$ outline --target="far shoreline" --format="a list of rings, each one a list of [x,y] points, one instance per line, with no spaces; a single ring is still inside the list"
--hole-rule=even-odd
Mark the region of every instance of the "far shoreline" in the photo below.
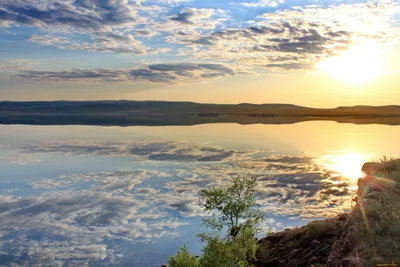
[[[262,124],[291,124],[309,121],[334,121],[340,123],[367,124],[394,125],[400,125],[400,106],[364,106],[340,107],[333,109],[319,109],[304,107],[288,104],[241,104],[235,105],[213,104],[201,104],[190,102],[140,101],[44,101],[22,102],[0,101],[0,124],[7,125],[21,124],[26,125],[81,125],[104,126],[177,126],[194,125],[215,123]]]

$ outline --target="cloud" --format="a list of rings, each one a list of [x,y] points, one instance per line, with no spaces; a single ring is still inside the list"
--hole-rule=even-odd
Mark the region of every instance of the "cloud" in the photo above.
[[[300,69],[304,70],[306,69],[310,69],[314,68],[313,64],[307,63],[282,63],[278,64],[267,64],[266,67],[269,68],[274,68],[286,70],[296,70]]]
[[[71,69],[73,70],[57,71],[44,71],[28,70],[21,72],[18,76],[22,78],[39,80],[46,81],[72,82],[76,82],[80,81],[85,82],[100,82],[98,81],[107,82],[125,82],[126,80],[127,71],[123,69]]]
[[[20,147],[21,151],[25,153],[59,153],[71,155],[85,155],[108,156],[123,156],[127,154],[127,143],[110,142],[112,143],[99,143],[93,142],[89,143],[76,141],[78,142],[62,142],[48,143],[36,144],[28,145]]]
[[[189,20],[192,17],[194,17],[194,12],[190,11],[192,10],[186,10],[188,11],[183,11],[178,14],[175,16],[171,17],[171,20],[180,22],[186,24],[193,24],[193,22]]]
[[[218,26],[222,25],[230,17],[224,9],[205,8],[201,8],[185,7],[176,14],[171,16],[166,16],[166,23],[155,22],[155,26],[159,29],[171,35],[175,35],[181,32],[185,32],[196,33],[200,30],[205,31],[209,31],[214,29]]]
[[[132,27],[139,22],[143,22],[143,18],[136,13],[141,7],[124,0],[108,1],[91,0],[61,1],[40,2],[31,0],[27,1],[11,1],[7,0],[0,5],[0,24],[4,25],[11,24],[21,24],[36,27],[45,32],[57,32],[59,36],[44,34],[31,36],[28,40],[43,45],[49,45],[61,48],[65,48],[77,50],[143,54],[152,50],[139,41],[134,39],[133,35],[129,32],[125,34],[124,29],[128,27]],[[83,38],[70,38],[63,36],[68,33],[70,35],[84,35],[89,36],[89,41],[82,41]]]
[[[191,217],[208,216],[198,205],[198,191],[205,188],[227,186],[233,176],[248,176],[257,180],[257,201],[270,217],[296,218],[306,220],[333,216],[349,205],[351,181],[325,170],[316,158],[307,154],[285,155],[256,150],[237,151],[214,146],[167,141],[116,142],[69,142],[43,143],[21,147],[20,154],[36,156],[47,153],[55,153],[80,156],[117,156],[133,157],[140,167],[146,166],[147,170],[79,173],[47,178],[32,182],[31,186],[41,194],[21,197],[0,196],[0,213],[2,220],[0,227],[0,250],[8,254],[0,254],[0,260],[4,263],[22,263],[28,259],[33,265],[48,261],[51,266],[62,266],[65,262],[82,266],[90,262],[105,264],[120,264],[120,247],[112,245],[122,240],[135,244],[179,233],[179,227],[188,223]],[[283,225],[274,224],[277,230],[283,229]],[[150,170],[156,165],[161,171]]]
[[[13,165],[27,165],[36,164],[40,162],[41,160],[37,157],[36,156],[31,154],[11,153],[1,153],[0,158],[0,162],[3,163]]]
[[[178,22],[185,24],[194,24],[200,20],[207,19],[209,19],[214,13],[214,9],[208,9],[202,8],[204,9],[188,8],[184,8],[176,15],[171,17],[170,20]]]
[[[257,2],[243,2],[241,3],[243,6],[255,8],[256,7],[276,7],[280,4],[283,4],[284,2],[284,0],[260,0]]]
[[[258,201],[267,213],[282,216],[291,216],[295,215],[305,219],[327,217],[332,216],[343,211],[343,207],[349,205],[350,183],[342,177],[342,181],[338,183],[336,177],[330,176],[328,172],[315,162],[315,158],[304,155],[295,156],[279,155],[272,155],[266,158],[255,158],[249,154],[248,158],[242,158],[235,162],[222,165],[211,165],[192,168],[177,175],[182,179],[167,182],[164,187],[172,192],[165,194],[160,193],[152,200],[161,199],[167,201],[170,197],[175,200],[167,202],[176,204],[171,206],[181,212],[187,208],[187,204],[191,202],[184,199],[179,201],[172,195],[176,194],[195,197],[200,190],[204,188],[226,186],[231,177],[244,175],[252,177],[257,180],[257,195]]]
[[[157,53],[157,50],[153,50],[146,46],[142,44],[142,42],[134,39],[133,35],[122,35],[110,32],[99,34],[93,40],[92,42],[87,42],[75,41],[65,37],[56,36],[48,35],[34,35],[30,36],[29,41],[42,45],[47,46],[51,46],[63,49],[81,50],[88,51],[108,52],[127,53],[144,54],[148,53],[152,54]]]
[[[62,82],[80,82],[85,83],[108,82],[135,83],[173,83],[184,82],[188,80],[196,80],[223,77],[224,76],[231,76],[245,73],[245,71],[222,64],[196,63],[170,63],[166,64],[151,64],[140,68],[130,69],[81,69],[59,70],[22,70],[17,76],[21,78],[45,81]]]
[[[172,218],[161,209],[142,199],[136,199],[134,195],[130,193],[134,186],[153,176],[157,177],[158,173],[153,171],[140,171],[128,172],[117,172],[76,174],[38,181],[32,185],[36,188],[44,188],[49,189],[39,196],[19,197],[0,196],[0,212],[2,219],[0,231],[0,250],[5,252],[0,254],[0,263],[7,265],[15,264],[24,265],[28,260],[31,265],[62,266],[67,263],[74,266],[84,266],[94,262],[101,262],[105,264],[118,263],[116,257],[122,253],[121,249],[108,243],[108,240],[128,240],[132,242],[141,242],[175,234],[175,229],[185,224]],[[65,188],[60,188],[59,184],[63,184]],[[150,191],[138,190],[144,193]],[[88,184],[83,186],[83,181]]]
[[[40,63],[39,61],[29,60],[24,59],[20,58],[14,58],[16,59],[11,59],[0,61],[0,70],[6,73],[17,74],[22,70],[27,70],[32,69],[38,66]]]
[[[259,16],[246,27],[225,27],[211,32],[183,31],[166,37],[165,40],[170,43],[184,45],[179,50],[179,54],[200,59],[217,60],[231,60],[243,66],[255,66],[272,70],[308,70],[327,57],[339,54],[353,45],[367,39],[386,44],[398,42],[398,31],[392,24],[392,17],[399,8],[398,3],[391,2],[385,5],[371,6],[367,4],[354,4],[332,5],[328,7],[312,6],[285,8],[269,11]],[[269,5],[273,1],[262,1],[258,3],[250,3],[258,6],[262,4]]]
[[[104,52],[131,53],[143,56],[150,54],[170,53],[169,55],[194,58],[193,62],[204,60],[223,65],[232,69],[238,66],[242,69],[263,68],[273,71],[288,70],[310,70],[319,62],[327,57],[339,54],[353,45],[367,39],[388,45],[398,43],[399,32],[393,21],[393,17],[399,11],[400,5],[395,1],[382,1],[354,4],[341,1],[331,5],[305,5],[293,6],[291,2],[263,0],[250,2],[231,3],[235,8],[239,7],[246,14],[246,21],[236,12],[229,12],[230,7],[225,1],[207,6],[213,8],[195,8],[182,1],[152,1],[148,2],[120,0],[110,1],[88,0],[46,1],[7,0],[0,5],[0,25],[24,25],[40,29],[29,37],[29,41],[36,44],[64,49]],[[179,82],[183,76],[201,79],[214,78],[233,75],[223,71],[217,72],[197,70],[162,73],[148,68],[149,64],[139,68],[113,71],[124,73],[104,74],[104,81],[114,82],[124,82],[128,81],[166,83]],[[83,75],[76,69],[54,71],[57,73],[38,72],[22,73],[26,77],[59,81],[103,81],[101,76],[105,69],[84,70]],[[65,77],[58,79],[57,74]]]
[[[6,1],[2,3],[1,20],[14,22],[31,25],[42,26],[55,26],[70,27],[76,29],[99,31],[104,31],[109,29],[113,26],[132,25],[136,20],[135,4],[129,4],[126,0],[106,1],[96,0],[54,1],[45,2],[13,0],[14,1]]]
[[[198,58],[233,59],[243,64],[256,65],[261,67],[274,68],[278,67],[286,69],[305,68],[310,68],[317,60],[334,53],[335,49],[340,45],[341,49],[349,45],[351,35],[348,31],[330,29],[322,25],[311,25],[307,22],[281,22],[277,21],[263,25],[257,25],[246,28],[238,29],[226,29],[219,31],[213,32],[205,36],[193,35],[184,35],[167,37],[167,41],[186,45],[186,48],[182,49],[182,53],[189,53],[189,51],[196,49],[196,53],[192,53]],[[292,58],[291,62],[276,63],[285,58]],[[272,60],[274,63],[264,64]]]
[[[337,174],[332,175],[315,162],[313,157],[306,155],[270,155],[266,157],[262,155],[257,156],[256,151],[234,151],[212,146],[202,146],[181,142],[154,141],[154,142],[115,143],[107,144],[68,144],[64,143],[25,147],[21,150],[25,153],[40,153],[53,152],[80,155],[99,155],[103,156],[120,155],[133,156],[138,160],[166,162],[187,162],[193,163],[207,161],[210,165],[200,166],[190,164],[181,166],[181,170],[167,174],[179,178],[175,182],[167,179],[163,187],[169,191],[152,188],[135,188],[139,181],[126,174],[121,173],[122,178],[117,179],[113,178],[116,174],[109,175],[105,174],[71,176],[67,179],[51,180],[43,180],[33,184],[34,187],[45,188],[66,188],[79,181],[93,181],[95,186],[98,190],[123,193],[127,190],[132,190],[152,203],[156,203],[165,209],[175,210],[185,217],[197,216],[201,212],[196,206],[196,200],[198,191],[205,187],[226,185],[231,177],[237,175],[246,175],[255,178],[259,184],[259,200],[268,212],[289,216],[295,214],[305,218],[318,217],[319,212],[324,211],[324,215],[334,214],[344,208],[340,205],[347,201],[349,183],[342,178],[338,180]],[[305,209],[299,209],[303,206],[312,208],[312,213]],[[272,205],[277,202],[281,203],[279,207]]]
[[[227,150],[222,148],[210,146],[203,146],[182,142],[152,141],[154,142],[118,142],[106,143],[84,142],[66,142],[46,143],[23,146],[20,149],[23,154],[28,156],[32,154],[45,153],[57,153],[71,155],[102,156],[131,156],[143,160],[166,161],[182,161],[191,162],[195,161],[204,162],[218,162],[241,157],[245,154],[239,151]]]

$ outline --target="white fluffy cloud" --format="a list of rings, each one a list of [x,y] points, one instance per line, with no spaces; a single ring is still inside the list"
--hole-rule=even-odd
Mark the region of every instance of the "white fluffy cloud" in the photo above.
[[[254,14],[254,10],[259,9],[265,12],[254,17],[238,18],[226,2],[201,8],[191,7],[190,2],[180,1],[127,1],[123,0],[107,1],[89,0],[69,1],[16,1],[6,0],[0,6],[0,25],[19,25],[38,28],[41,32],[30,35],[29,42],[64,49],[105,52],[130,53],[141,55],[166,53],[170,56],[190,57],[194,60],[208,60],[215,64],[222,64],[231,69],[255,67],[259,68],[289,70],[304,70],[313,68],[316,64],[325,58],[342,52],[355,43],[368,39],[388,45],[398,43],[399,39],[399,29],[396,25],[395,14],[399,13],[399,3],[395,1],[382,1],[353,4],[338,1],[330,5],[306,4],[295,6],[290,2],[265,0],[237,3],[249,14]],[[145,67],[132,73],[119,69],[71,70],[58,70],[53,73],[43,71],[26,73],[22,73],[20,77],[47,80],[69,80],[98,79],[102,81],[118,82],[135,77],[137,81],[171,81],[181,79],[174,73],[154,73]],[[223,73],[199,73],[200,77],[221,77]],[[162,61],[168,64],[175,63]]]
[[[132,142],[92,142],[66,141],[35,144],[21,147],[20,154],[39,157],[50,154],[81,156],[83,161],[85,156],[118,157],[124,156],[134,159],[139,165],[150,169],[131,171],[96,172],[68,174],[38,180],[31,183],[34,190],[39,190],[42,194],[20,197],[6,195],[0,196],[0,213],[2,220],[0,227],[0,249],[4,254],[0,255],[5,260],[22,265],[27,259],[32,265],[46,262],[51,266],[62,266],[66,262],[76,265],[83,266],[89,262],[118,263],[122,250],[110,244],[117,241],[126,241],[132,243],[155,241],[159,238],[180,234],[178,229],[196,216],[207,216],[198,205],[198,191],[204,188],[214,186],[227,186],[230,178],[237,175],[245,175],[255,178],[258,184],[257,199],[271,220],[266,226],[279,231],[283,226],[273,217],[312,219],[333,216],[349,204],[349,181],[337,175],[331,175],[318,164],[313,157],[306,155],[280,155],[257,150],[236,151],[214,146],[192,144],[183,142],[154,141]],[[151,166],[156,166],[161,171],[153,171]]]

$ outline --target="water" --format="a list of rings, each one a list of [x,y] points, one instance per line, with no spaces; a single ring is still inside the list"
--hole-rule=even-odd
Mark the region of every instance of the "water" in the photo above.
[[[305,224],[309,221],[335,215],[351,208],[351,198],[364,161],[386,156],[397,156],[400,146],[396,141],[400,133],[400,126],[338,124],[334,122],[308,122],[289,125],[253,125],[219,124],[191,126],[155,127],[30,126],[0,126],[0,265],[77,266],[159,266],[183,244],[187,245],[194,254],[201,253],[201,245],[195,235],[204,230],[201,226],[201,217],[205,215],[197,205],[197,193],[200,189],[214,185],[219,186],[226,184],[233,175],[248,175],[257,178],[259,191],[257,195],[259,202],[268,215],[265,224],[265,231],[278,231],[286,228]]]

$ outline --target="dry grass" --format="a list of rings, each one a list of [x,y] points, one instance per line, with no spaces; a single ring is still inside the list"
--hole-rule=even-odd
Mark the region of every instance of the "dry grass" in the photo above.
[[[359,205],[354,210],[351,218],[353,227],[351,235],[356,241],[356,245],[350,254],[350,258],[355,259],[360,262],[362,262],[362,266],[376,266],[376,264],[400,263],[400,160],[386,159],[386,158],[381,161],[383,167],[379,171],[377,175],[381,178],[382,187],[382,191],[372,197],[367,197],[359,201]]]

